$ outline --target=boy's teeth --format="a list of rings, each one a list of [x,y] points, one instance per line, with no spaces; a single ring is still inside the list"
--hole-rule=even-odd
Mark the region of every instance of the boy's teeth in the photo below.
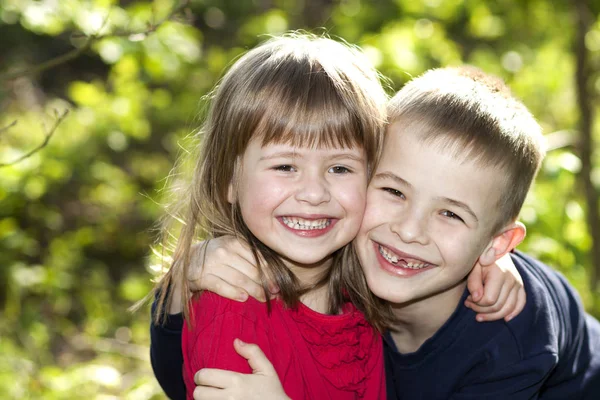
[[[282,217],[283,222],[289,227],[294,229],[303,230],[308,230],[323,229],[331,224],[331,219],[325,219],[309,220],[301,218],[295,217]]]
[[[399,259],[396,255],[380,245],[379,250],[380,254],[388,261],[393,264],[398,264]],[[405,262],[405,268],[412,269],[421,269],[430,265],[430,264],[426,263],[414,262]]]

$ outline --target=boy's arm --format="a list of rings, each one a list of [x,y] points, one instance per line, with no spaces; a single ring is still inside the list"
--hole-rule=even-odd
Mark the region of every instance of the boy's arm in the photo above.
[[[153,370],[158,381],[163,390],[169,398],[174,400],[185,399],[185,388],[182,371],[183,359],[181,348],[181,338],[183,323],[183,318],[181,313],[169,315],[165,325],[155,325],[152,321],[150,327],[150,336],[151,340],[150,351],[150,357]],[[152,306],[152,316],[156,311],[156,298]]]

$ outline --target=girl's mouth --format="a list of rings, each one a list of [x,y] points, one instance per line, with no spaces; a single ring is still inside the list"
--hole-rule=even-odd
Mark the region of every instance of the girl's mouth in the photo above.
[[[293,216],[283,216],[277,218],[286,229],[298,236],[310,238],[311,237],[318,237],[324,235],[330,231],[337,222],[338,219],[319,216],[316,218],[304,218]]]
[[[315,230],[324,229],[331,224],[331,219],[324,218],[320,219],[305,219],[297,217],[287,217],[285,216],[280,218],[284,224],[290,228],[297,230]]]

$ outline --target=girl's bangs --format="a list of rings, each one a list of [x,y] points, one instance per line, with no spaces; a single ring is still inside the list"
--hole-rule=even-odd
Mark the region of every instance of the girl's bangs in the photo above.
[[[262,138],[262,144],[287,144],[295,147],[322,148],[339,148],[364,147],[366,138],[363,125],[359,120],[364,117],[360,111],[355,111],[352,102],[344,98],[343,88],[334,86],[331,78],[326,75],[324,71],[315,71],[310,74],[310,79],[303,78],[297,82],[288,82],[284,90],[266,90],[261,94],[259,102],[263,103],[259,124],[255,133]]]

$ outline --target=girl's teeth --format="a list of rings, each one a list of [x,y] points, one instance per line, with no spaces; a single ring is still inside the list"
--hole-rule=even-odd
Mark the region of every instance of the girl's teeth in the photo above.
[[[283,222],[289,227],[293,229],[302,230],[308,230],[323,229],[331,224],[331,219],[306,220],[301,218],[293,217],[282,217]]]

